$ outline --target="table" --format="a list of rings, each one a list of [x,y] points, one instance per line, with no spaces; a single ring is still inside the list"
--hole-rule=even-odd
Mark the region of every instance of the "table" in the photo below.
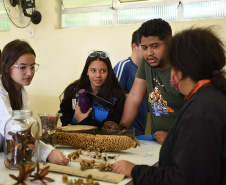
[[[136,148],[132,148],[118,152],[104,152],[108,155],[121,155],[117,158],[117,162],[119,160],[127,160],[132,162],[135,164],[140,164],[153,165],[157,162],[158,162],[161,145],[154,141],[149,141],[139,140],[141,144],[141,146],[137,146]],[[16,181],[10,178],[8,174],[13,174],[18,177],[19,171],[17,170],[10,170],[5,167],[4,162],[4,152],[0,153],[0,172],[1,176],[0,181],[0,185],[11,185],[15,183]],[[65,185],[62,181],[62,174],[51,172],[46,176],[55,180],[55,182],[50,182],[46,181],[48,185],[49,184],[60,185]],[[68,152],[70,153],[75,151],[76,149],[71,147],[59,146],[55,148],[63,152]],[[117,185],[132,185],[132,178],[125,178]],[[39,181],[35,181],[31,183],[29,179],[28,178],[25,182],[29,185],[31,184],[40,185],[43,184]],[[93,181],[95,182],[99,182],[100,185],[113,185],[113,183],[106,182],[95,180]],[[69,176],[69,179],[84,179],[81,177],[73,176]],[[73,166],[75,162],[71,162],[70,161],[69,166]],[[116,161],[114,160],[115,161],[110,161],[112,162]]]

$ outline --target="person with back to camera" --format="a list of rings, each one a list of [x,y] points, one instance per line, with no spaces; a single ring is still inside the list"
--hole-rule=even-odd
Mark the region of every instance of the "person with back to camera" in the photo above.
[[[170,25],[165,21],[161,19],[152,19],[142,24],[140,28],[138,29],[139,37],[143,53],[143,57],[139,65],[135,80],[131,90],[127,96],[121,121],[120,120],[121,125],[124,125],[128,128],[132,123],[136,117],[143,99],[148,92],[148,103],[150,115],[151,129],[151,133],[154,134],[155,139],[161,144],[163,143],[166,136],[174,121],[177,116],[180,109],[184,103],[184,96],[178,92],[171,86],[170,81],[170,77],[171,67],[168,61],[163,59],[163,53],[167,43],[168,43],[172,36],[172,31]]]
[[[28,100],[28,96],[26,91],[24,87],[30,85],[36,71],[38,70],[39,64],[35,63],[35,59],[36,55],[34,51],[28,43],[24,41],[19,40],[15,40],[8,43],[4,48],[1,55],[1,62],[0,89],[0,137],[3,138],[4,134],[4,127],[6,123],[11,116],[13,110],[24,110],[28,109],[29,104]],[[69,161],[63,154],[62,152],[56,150],[51,146],[47,145],[40,141],[39,148],[40,153],[38,158],[44,161],[48,160],[49,162],[58,164],[67,165]]]
[[[175,35],[167,48],[166,56],[172,66],[171,77],[171,84],[178,91],[185,95],[186,103],[181,109],[179,114],[165,140],[160,151],[159,163],[159,167],[155,167],[144,165],[136,165],[127,161],[118,161],[113,164],[113,171],[133,177],[134,185],[139,184],[145,185],[150,184],[154,185],[158,184],[171,185],[208,185],[226,185],[226,111],[225,107],[226,103],[226,81],[224,67],[226,63],[226,53],[223,42],[217,37],[212,28],[191,28]]]
[[[124,106],[125,99],[125,95],[116,77],[112,68],[108,53],[101,51],[90,51],[80,78],[74,82],[69,85],[65,90],[61,96],[63,95],[63,99],[60,105],[59,113],[64,114],[60,118],[63,126],[80,124],[78,125],[86,125],[97,126],[100,130],[106,121],[112,121],[119,124]],[[92,109],[91,107],[86,113],[82,113],[79,105],[77,103],[75,110],[73,107],[72,101],[75,96],[77,97],[77,92],[82,89],[84,89],[89,92],[113,104],[110,109],[105,119],[98,119],[98,117],[94,119],[92,115],[90,116]]]
[[[126,94],[129,94],[130,91],[134,82],[136,73],[141,59],[143,55],[142,52],[142,47],[141,49],[138,32],[137,29],[132,35],[132,40],[131,44],[132,50],[132,55],[125,60],[118,62],[114,68],[114,71],[122,87]],[[147,121],[148,109],[148,100],[147,96],[146,96],[143,101],[140,108],[136,118],[132,124],[131,127],[135,128],[135,134],[136,136],[145,134],[146,125]]]

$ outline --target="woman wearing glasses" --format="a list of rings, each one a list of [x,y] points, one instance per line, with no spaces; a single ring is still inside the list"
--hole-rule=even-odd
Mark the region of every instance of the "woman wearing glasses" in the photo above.
[[[30,85],[35,73],[38,69],[39,65],[35,63],[35,56],[36,56],[34,51],[29,44],[23,41],[18,40],[14,40],[6,45],[3,50],[1,57],[0,78],[0,132],[1,142],[4,135],[4,127],[7,121],[11,116],[13,110],[24,110],[28,109],[29,104],[27,94],[24,87]],[[40,152],[39,158],[44,161],[48,160],[53,163],[61,164],[65,165],[68,164],[68,159],[64,157],[64,155],[60,152],[45,144],[40,142],[39,148]],[[0,146],[4,144],[0,142]],[[1,146],[0,150],[2,150]]]
[[[77,80],[69,85],[65,90],[61,96],[63,95],[63,99],[60,105],[60,113],[62,113],[61,120],[63,126],[79,124],[82,125],[89,125],[96,126],[100,129],[106,121],[113,121],[119,123],[121,118],[124,106],[125,99],[125,95],[115,75],[109,58],[108,53],[101,51],[90,51],[83,70],[80,79]],[[92,116],[97,113],[91,113],[92,109],[90,108],[86,113],[82,113],[80,108],[77,103],[76,110],[73,106],[72,101],[74,97],[76,98],[79,90],[84,89],[89,92],[107,101],[112,104],[112,105],[105,119],[98,119],[98,117]],[[96,107],[92,107],[93,109]]]

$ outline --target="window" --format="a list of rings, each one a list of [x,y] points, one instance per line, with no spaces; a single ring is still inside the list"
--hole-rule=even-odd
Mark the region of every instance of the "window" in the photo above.
[[[102,11],[100,12],[89,12],[70,14],[63,14],[62,19],[62,27],[75,27],[90,26],[107,25],[112,25],[113,23],[113,12],[111,11]]]
[[[4,6],[3,1],[0,1],[0,31],[9,31],[10,29],[10,21],[6,13]]]
[[[147,7],[142,8],[126,9],[118,10],[118,17],[117,15],[118,20],[118,24],[138,23],[144,22],[150,19],[159,18],[161,18],[167,20],[176,20],[177,16],[177,5],[167,5],[169,6],[165,6]]]
[[[213,1],[207,0],[192,0],[192,4],[190,0],[169,0],[165,1],[153,0],[75,0],[61,0],[61,27],[74,27],[97,26],[101,26],[123,24],[128,24],[141,23],[150,19],[161,18],[168,21],[187,20],[205,18],[226,17],[226,0],[217,0]]]
[[[189,3],[184,5],[184,18],[187,19],[207,18],[218,17],[226,17],[226,0],[219,0],[217,1],[201,2],[193,3]]]

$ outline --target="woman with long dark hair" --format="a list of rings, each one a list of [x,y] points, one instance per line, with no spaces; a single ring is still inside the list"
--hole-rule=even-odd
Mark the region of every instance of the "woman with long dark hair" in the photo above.
[[[63,99],[60,105],[60,111],[58,111],[64,115],[60,117],[63,126],[74,124],[89,125],[98,126],[100,129],[106,121],[113,121],[119,123],[121,118],[125,100],[125,95],[115,75],[109,58],[108,53],[101,51],[90,51],[80,78],[68,86],[65,90],[63,94]],[[87,113],[82,113],[79,106],[73,107],[72,101],[73,97],[77,98],[77,94],[80,89],[84,89],[94,95],[96,95],[104,100],[108,101],[112,105],[105,120],[98,120],[98,118],[94,118],[94,116],[90,116],[91,112],[95,107],[90,108]]]
[[[0,138],[3,138],[4,134],[4,127],[7,121],[12,115],[12,111],[17,110],[27,110],[29,105],[28,96],[26,91],[24,87],[30,85],[35,73],[38,69],[39,65],[35,61],[36,54],[32,48],[27,42],[19,40],[15,40],[8,43],[4,48],[1,55],[1,60],[0,69],[1,69],[0,82]],[[47,145],[40,141],[39,147],[40,153],[39,158],[44,161],[48,160],[49,162],[66,165],[69,161],[62,153]]]

